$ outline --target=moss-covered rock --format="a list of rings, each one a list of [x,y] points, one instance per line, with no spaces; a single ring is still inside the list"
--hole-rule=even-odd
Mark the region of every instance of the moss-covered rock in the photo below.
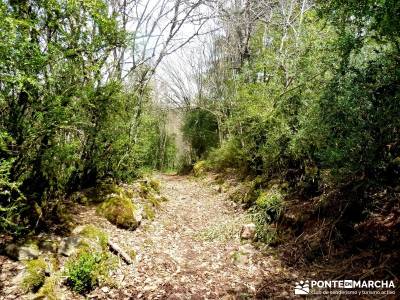
[[[112,196],[99,205],[97,209],[98,213],[106,218],[112,223],[119,227],[132,230],[138,227],[141,220],[141,216],[139,211],[130,198],[125,195],[123,192],[118,195]]]
[[[52,277],[46,277],[43,285],[39,290],[34,299],[38,299],[55,300],[61,299],[61,297],[60,293],[58,289],[59,278],[55,276],[50,276]]]
[[[195,163],[193,167],[193,172],[196,177],[203,176],[207,169],[207,162],[202,160]]]
[[[28,292],[29,291],[34,292],[38,291],[40,287],[45,283],[47,264],[43,258],[39,258],[25,262],[25,274],[22,280],[21,284],[23,289]]]
[[[256,200],[258,195],[258,191],[253,185],[250,181],[245,183],[239,184],[230,192],[229,197],[231,200],[237,203],[242,203],[248,206],[249,206]]]
[[[18,245],[13,243],[6,246],[4,250],[5,254],[11,258],[15,260],[19,260],[21,261],[33,259],[37,259],[38,258],[40,254],[38,246],[34,243],[32,242],[28,242],[23,245]]]
[[[83,226],[79,231],[79,235],[85,240],[87,239],[97,243],[100,245],[103,250],[107,249],[108,245],[108,235],[103,231],[99,228],[91,224],[89,225]]]
[[[77,236],[70,236],[72,237],[67,237],[62,239],[60,243],[60,246],[58,250],[58,254],[60,255],[67,256],[67,257],[72,255],[72,254],[76,252],[81,243],[81,238]]]

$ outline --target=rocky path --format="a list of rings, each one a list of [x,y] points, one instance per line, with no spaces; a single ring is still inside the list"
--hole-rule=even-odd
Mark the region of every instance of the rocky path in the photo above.
[[[119,229],[95,213],[95,208],[81,207],[75,216],[78,224],[94,224],[107,232],[113,242],[117,243],[129,253],[137,253],[133,265],[126,265],[122,260],[112,276],[115,280],[114,285],[98,288],[86,296],[90,299],[226,299],[271,299],[274,291],[281,291],[284,298],[292,295],[290,283],[294,278],[287,280],[281,279],[288,276],[287,272],[273,256],[254,247],[250,242],[241,240],[239,234],[242,225],[249,222],[247,215],[228,200],[226,194],[218,192],[212,183],[188,177],[159,175],[162,187],[161,193],[170,200],[161,204],[154,221],[145,221],[135,232]],[[266,284],[270,285],[271,295],[258,293]],[[64,294],[68,299],[80,299],[79,295],[72,295],[65,287]]]
[[[125,249],[129,248],[135,250],[137,254],[136,263],[132,266],[124,267],[120,276],[121,292],[128,297],[148,299],[249,299],[253,298],[267,278],[279,276],[283,271],[278,261],[274,259],[269,255],[262,254],[250,244],[240,240],[239,234],[241,226],[248,221],[244,212],[236,210],[223,193],[219,193],[207,183],[185,177],[164,175],[159,177],[162,183],[162,193],[170,200],[163,204],[155,220],[141,227],[133,232],[120,231],[108,226],[102,226],[110,235],[112,239],[124,245]]]

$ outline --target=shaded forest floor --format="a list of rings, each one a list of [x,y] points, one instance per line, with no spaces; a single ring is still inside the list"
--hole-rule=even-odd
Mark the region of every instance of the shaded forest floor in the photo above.
[[[133,232],[118,228],[96,214],[94,207],[79,206],[75,208],[74,218],[77,225],[93,224],[105,231],[112,240],[128,251],[134,250],[136,256],[132,265],[127,265],[121,260],[118,267],[112,274],[114,285],[99,287],[87,295],[88,298],[97,299],[253,299],[261,289],[265,287],[265,282],[276,291],[275,296],[289,297],[293,295],[293,283],[297,277],[296,273],[285,268],[275,256],[266,248],[257,248],[249,242],[240,239],[240,231],[243,225],[250,222],[246,213],[238,206],[227,198],[226,194],[218,191],[211,178],[201,180],[183,176],[173,176],[161,175],[157,178],[161,181],[161,194],[170,199],[161,206],[154,221],[144,220],[141,226]],[[18,299],[23,296],[19,293],[13,279],[22,268],[21,263],[11,261],[2,256],[1,280],[6,283],[0,293],[0,299]],[[62,292],[65,299],[84,299],[79,295],[73,294],[64,286]]]

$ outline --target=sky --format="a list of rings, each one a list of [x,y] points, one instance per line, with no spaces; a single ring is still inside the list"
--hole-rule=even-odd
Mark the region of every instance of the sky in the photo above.
[[[184,86],[185,92],[189,97],[193,97],[196,92],[196,85],[191,77],[192,69],[202,57],[202,50],[209,39],[208,33],[216,28],[216,25],[213,18],[215,13],[210,9],[209,5],[201,4],[191,11],[190,16],[190,20],[182,23],[180,22],[187,12],[188,6],[200,1],[205,4],[205,0],[136,0],[132,7],[128,26],[128,30],[132,32],[138,32],[136,36],[136,43],[142,46],[140,49],[136,48],[136,61],[149,59],[147,58],[153,57],[148,62],[155,63],[163,50],[169,53],[162,60],[156,71],[154,78],[157,97],[161,102],[167,102],[175,94],[169,89],[176,86],[177,81],[181,81],[179,84]],[[174,5],[180,1],[179,12],[175,28],[171,27],[174,14]],[[170,42],[168,47],[164,48],[172,28],[176,30],[177,26],[181,26]],[[199,35],[193,38],[188,43],[188,39],[199,30]],[[181,46],[180,50],[172,51]],[[175,100],[180,101],[179,97],[175,97]]]

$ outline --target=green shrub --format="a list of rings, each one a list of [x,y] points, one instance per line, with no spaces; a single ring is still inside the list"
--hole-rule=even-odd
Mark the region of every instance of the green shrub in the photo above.
[[[33,260],[32,260],[25,262],[26,272],[24,277],[22,281],[22,288],[26,291],[30,291],[35,292],[44,284],[45,280],[45,274],[47,266],[46,262],[41,258]]]
[[[111,197],[106,200],[98,206],[97,211],[98,213],[106,218],[112,223],[119,227],[126,229],[134,229],[139,226],[139,222],[135,216],[137,210],[131,199],[122,193],[119,194],[119,195]]]
[[[194,109],[186,113],[182,130],[185,139],[190,143],[195,159],[199,159],[205,156],[205,155],[209,150],[218,145],[218,123],[215,115],[209,111],[198,108]]]
[[[240,169],[244,168],[245,164],[245,160],[243,151],[241,149],[240,142],[236,139],[230,139],[222,143],[220,147],[212,150],[209,154],[207,158],[208,163],[210,167],[218,171],[222,171],[228,168],[235,168]]]
[[[98,283],[98,271],[97,269],[102,259],[101,253],[97,253],[87,252],[84,251],[79,253],[76,257],[71,258],[66,265],[66,273],[68,285],[70,285],[73,290],[79,293],[83,294],[93,289]]]
[[[274,187],[268,190],[260,192],[260,193],[256,201],[257,208],[265,211],[265,220],[268,222],[272,222],[277,220],[283,211],[284,207],[284,196],[278,188]]]
[[[115,268],[117,264],[117,259],[106,251],[101,252],[97,251],[89,250],[83,248],[73,256],[70,257],[66,263],[64,273],[67,279],[68,285],[75,291],[81,294],[84,294],[92,290],[96,286],[106,283],[109,285],[113,283],[109,275],[109,271]]]

